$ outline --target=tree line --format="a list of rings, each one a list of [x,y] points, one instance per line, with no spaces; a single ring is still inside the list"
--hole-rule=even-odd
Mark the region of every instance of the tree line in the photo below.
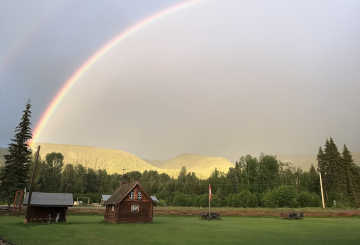
[[[64,164],[64,155],[54,152],[46,155],[45,159],[39,160],[33,191],[52,192],[63,192],[74,193],[75,199],[93,202],[99,202],[102,194],[111,194],[123,182],[139,181],[147,192],[158,197],[161,205],[188,206],[208,206],[208,185],[211,184],[213,193],[212,206],[248,207],[317,207],[321,205],[319,173],[322,175],[325,200],[328,207],[360,207],[360,167],[354,163],[350,152],[346,146],[340,154],[334,140],[331,138],[326,141],[324,147],[320,147],[318,155],[318,166],[305,171],[299,168],[294,168],[290,164],[281,162],[274,156],[261,154],[258,158],[248,155],[242,157],[225,173],[215,169],[208,179],[199,179],[194,172],[188,172],[184,166],[176,179],[158,171],[130,172],[123,174],[108,174],[106,170],[87,168],[81,165]],[[9,152],[5,157],[5,167],[0,170],[0,199],[9,203],[13,200],[15,191],[27,187],[32,173],[34,162],[28,142],[31,138],[30,118],[31,114],[31,107],[28,103],[19,125],[15,128],[15,137],[9,145]]]

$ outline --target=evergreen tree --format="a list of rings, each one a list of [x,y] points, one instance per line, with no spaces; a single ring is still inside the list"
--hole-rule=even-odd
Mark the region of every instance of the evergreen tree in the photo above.
[[[312,164],[311,166],[308,175],[309,176],[309,180],[308,185],[306,189],[307,191],[316,193],[320,195],[320,184],[319,175],[316,171],[315,167]]]
[[[356,174],[356,166],[354,163],[351,153],[348,149],[346,145],[345,144],[343,150],[342,155],[343,165],[345,173],[346,179],[347,195],[348,193],[349,198],[353,205],[358,206],[359,206],[360,202],[359,197],[360,192],[359,188],[360,186],[358,185],[357,184],[356,179],[360,177]]]
[[[64,169],[61,176],[61,191],[67,193],[73,193],[76,181],[76,173],[73,165],[71,164],[67,164]]]
[[[9,206],[14,197],[14,193],[18,190],[21,190],[25,188],[28,182],[28,178],[29,170],[31,163],[31,156],[32,152],[28,144],[32,137],[31,122],[30,123],[31,115],[31,105],[28,101],[22,115],[21,120],[17,127],[15,129],[15,137],[11,141],[8,148],[8,154],[5,155],[5,164],[4,169],[2,173],[1,179],[2,186],[1,190],[3,191],[5,196],[7,197],[8,204]]]
[[[331,137],[330,139],[326,141],[324,153],[320,147],[318,156],[318,160],[319,170],[322,175],[323,185],[325,192],[325,198],[328,204],[328,205],[332,205],[333,200],[340,201],[342,202],[342,204],[348,205],[350,201],[349,190],[349,167],[349,163],[342,158],[334,141]]]
[[[263,193],[270,189],[270,190],[274,188],[279,185],[280,178],[279,177],[279,164],[276,158],[276,157],[268,155],[262,155],[260,156],[259,165],[259,170],[257,178],[258,192]]]

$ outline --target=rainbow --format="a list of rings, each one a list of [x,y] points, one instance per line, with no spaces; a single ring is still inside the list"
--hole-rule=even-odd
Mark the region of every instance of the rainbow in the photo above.
[[[188,8],[197,4],[204,0],[186,0],[163,10],[152,15],[123,30],[123,31],[112,39],[99,49],[91,56],[73,73],[69,79],[65,81],[61,89],[60,89],[44,111],[34,129],[31,144],[37,141],[41,132],[44,128],[53,114],[55,113],[57,107],[76,82],[80,79],[82,75],[88,71],[97,61],[119,43],[133,34],[143,29],[150,24],[167,16],[175,13],[181,10]]]

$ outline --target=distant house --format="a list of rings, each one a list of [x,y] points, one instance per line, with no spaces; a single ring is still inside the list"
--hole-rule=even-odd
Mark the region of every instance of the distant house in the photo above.
[[[107,200],[112,196],[110,195],[102,194],[101,200],[100,204],[104,205]]]
[[[31,197],[31,201],[29,213],[29,218],[28,222],[66,222],[66,214],[68,207],[73,206],[73,193],[51,193],[37,192],[33,192]],[[28,202],[28,193],[26,193],[23,203],[26,206]]]
[[[122,183],[120,186],[105,203],[106,208],[104,217],[105,221],[113,223],[128,222],[152,222],[153,214],[153,202],[150,196],[144,191],[139,182],[131,183]]]

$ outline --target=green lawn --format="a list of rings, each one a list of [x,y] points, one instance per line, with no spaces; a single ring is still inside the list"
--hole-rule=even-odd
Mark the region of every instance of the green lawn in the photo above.
[[[230,244],[289,244],[293,245],[298,244],[304,245],[317,244],[337,244],[360,244],[360,218],[306,218],[302,220],[285,220],[278,218],[225,217],[219,221],[203,221],[196,217],[174,217],[160,216],[155,218],[152,224],[104,224],[102,216],[90,216],[74,215],[68,217],[68,224],[39,224],[23,225],[23,217],[0,216],[0,236],[18,245],[24,244],[28,245],[39,244],[64,244],[69,245],[94,244],[98,245],[115,244],[125,245],[130,244],[167,244],[219,244],[223,245]]]

